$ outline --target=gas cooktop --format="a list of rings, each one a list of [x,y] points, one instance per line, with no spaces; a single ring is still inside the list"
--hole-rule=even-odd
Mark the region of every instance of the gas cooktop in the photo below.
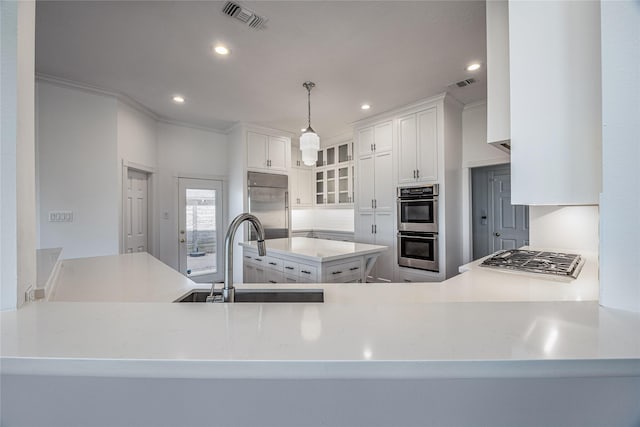
[[[585,261],[580,255],[555,252],[547,252],[515,249],[517,250],[506,250],[498,253],[482,262],[479,266],[493,268],[544,274],[548,274],[576,279]]]

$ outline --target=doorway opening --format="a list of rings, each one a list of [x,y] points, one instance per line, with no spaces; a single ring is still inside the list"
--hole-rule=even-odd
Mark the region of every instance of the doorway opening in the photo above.
[[[502,249],[515,249],[529,244],[529,206],[511,204],[511,187],[510,164],[489,166],[471,169],[472,189],[472,239],[473,243],[472,256],[474,260],[481,258]]]
[[[204,179],[179,178],[179,226],[178,235],[180,272],[196,282],[210,282],[222,280],[222,247],[223,239],[222,235],[223,227],[223,181]]]

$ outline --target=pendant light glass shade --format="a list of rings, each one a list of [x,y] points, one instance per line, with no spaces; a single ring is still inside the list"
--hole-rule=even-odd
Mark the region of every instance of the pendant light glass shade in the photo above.
[[[317,157],[317,153],[320,147],[320,140],[318,135],[308,128],[300,137],[300,147],[302,154],[302,160],[305,165],[310,166],[314,165],[316,161]]]
[[[311,113],[310,110],[310,92],[313,87],[315,87],[315,83],[308,81],[302,84],[308,90],[308,126],[304,131],[300,138],[300,149],[302,153],[302,160],[305,165],[310,166],[315,164],[317,157],[317,153],[320,148],[320,141],[319,137],[311,127],[310,120]]]

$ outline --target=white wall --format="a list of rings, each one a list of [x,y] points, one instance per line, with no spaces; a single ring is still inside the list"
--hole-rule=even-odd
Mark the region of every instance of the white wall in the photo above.
[[[472,222],[471,213],[471,175],[470,168],[500,164],[509,163],[510,159],[509,154],[498,149],[487,143],[487,107],[486,100],[465,105],[462,115],[462,196],[461,200],[462,222],[461,236],[462,244],[462,262],[466,263],[472,261],[472,231],[471,226]]]
[[[140,167],[146,172],[151,170],[155,171],[157,164],[157,122],[148,114],[142,112],[119,100],[117,107],[117,141],[118,159],[117,163],[118,187],[123,192],[123,163],[128,167]],[[148,251],[155,256],[159,253],[158,230],[158,219],[156,205],[157,189],[155,185],[155,180],[152,175],[148,180],[148,210],[150,217],[148,224],[149,230],[147,244]],[[119,245],[123,250],[123,197],[119,197],[118,201],[119,219]]]
[[[120,193],[117,163],[117,102],[115,98],[39,80],[37,84],[38,134],[38,166],[40,244],[40,248],[63,247],[63,257],[70,258],[117,254],[119,250],[119,203]],[[71,223],[48,223],[48,211],[69,210],[73,212],[74,217]]]
[[[292,209],[291,214],[291,227],[292,231],[301,230],[328,230],[335,231],[354,232],[354,209],[333,209],[317,208],[315,209]]]
[[[463,125],[462,148],[462,167],[466,168],[499,164],[510,162],[510,157],[508,153],[502,151],[487,143],[487,107],[486,100],[474,103],[465,105],[462,116]]]
[[[158,161],[158,186],[157,196],[159,216],[159,259],[175,269],[179,269],[178,246],[178,177],[226,178],[229,169],[233,166],[228,164],[227,139],[226,135],[216,132],[164,123],[158,123],[157,145]],[[224,192],[228,191],[225,187]]]
[[[640,206],[640,82],[640,4],[636,1],[613,2],[604,0],[601,4],[603,101],[602,109],[603,121],[603,192],[600,199],[601,209],[601,238],[600,301],[603,306],[640,312]]]
[[[36,284],[35,250],[36,239],[35,200],[34,81],[35,29],[35,2],[30,1],[22,2],[2,2],[0,6],[0,47],[3,54],[0,69],[0,134],[1,138],[0,183],[0,284],[0,310],[13,309],[22,305],[25,300],[25,291]]]
[[[537,248],[547,248],[578,251],[583,250],[594,252],[598,252],[599,236],[599,211],[598,206],[529,206],[530,225],[530,246]]]

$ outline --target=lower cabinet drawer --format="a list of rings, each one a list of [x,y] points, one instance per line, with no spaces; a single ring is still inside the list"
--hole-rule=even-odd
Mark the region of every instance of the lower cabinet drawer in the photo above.
[[[331,266],[327,268],[326,276],[326,280],[330,282],[343,282],[347,280],[350,280],[354,277],[359,277],[361,274],[361,261],[352,261],[352,262],[341,264]]]
[[[283,270],[285,274],[285,275],[296,276],[296,278],[299,274],[299,264],[290,261],[284,260],[283,263]]]
[[[300,264],[299,267],[299,276],[302,280],[300,281],[307,281],[316,282],[318,278],[317,275],[317,269],[316,267]]]

